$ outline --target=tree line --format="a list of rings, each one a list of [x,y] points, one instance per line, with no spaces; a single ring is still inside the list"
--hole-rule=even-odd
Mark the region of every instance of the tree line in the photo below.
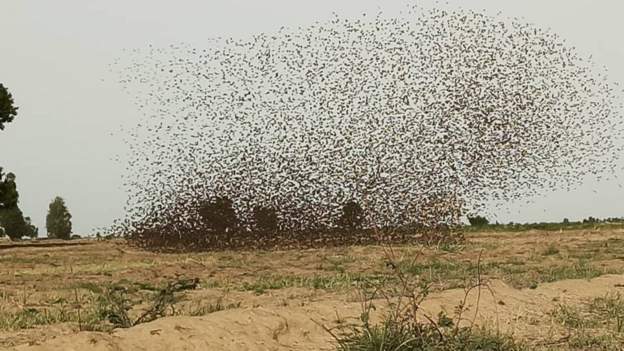
[[[198,212],[201,217],[206,228],[213,231],[221,233],[236,230],[241,226],[241,222],[237,215],[233,205],[233,201],[227,197],[217,197],[205,203],[199,207]],[[274,232],[280,230],[280,226],[278,216],[278,210],[273,207],[255,206],[252,211],[252,225],[255,230],[259,232]],[[364,211],[358,203],[353,201],[349,201],[343,206],[341,214],[337,221],[338,226],[344,229],[358,229],[362,227],[364,220]]]
[[[581,220],[571,221],[566,217],[560,222],[517,223],[512,222],[506,223],[498,223],[500,222],[491,223],[486,217],[479,215],[468,216],[469,226],[465,228],[477,231],[487,230],[488,231],[516,231],[539,230],[548,230],[555,231],[569,229],[580,229],[593,228],[597,226],[614,227],[619,228],[624,227],[624,218],[615,217],[603,218],[598,218],[590,216]]]
[[[34,238],[38,237],[38,228],[32,224],[31,218],[24,215],[19,206],[19,192],[17,191],[16,176],[12,171],[5,174],[1,166],[0,169],[0,237],[7,236],[13,240],[23,239],[23,237]],[[71,222],[71,216],[64,201],[61,197],[56,197],[50,204],[48,214],[46,218],[46,228],[48,233],[48,237],[64,239],[69,239],[72,231]],[[0,82],[0,131],[4,130],[7,124],[13,121],[18,113],[18,107],[16,106],[12,95],[4,85]]]

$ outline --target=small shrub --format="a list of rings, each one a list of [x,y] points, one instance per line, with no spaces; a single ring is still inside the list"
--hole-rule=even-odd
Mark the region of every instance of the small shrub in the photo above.
[[[98,296],[96,307],[94,313],[97,320],[108,321],[114,328],[126,328],[131,327],[133,324],[128,312],[132,309],[132,303],[127,295],[128,292],[126,288],[119,286],[111,286]]]
[[[572,306],[560,304],[550,313],[558,323],[565,327],[574,329],[585,328],[593,326],[579,308]]]
[[[272,232],[277,231],[278,227],[278,218],[276,208],[268,207],[257,206],[253,208],[253,215],[254,223],[256,230],[263,232]]]
[[[593,299],[589,305],[589,312],[595,314],[608,325],[612,326],[614,330],[618,333],[624,332],[624,297],[619,293],[612,294],[608,294],[603,297]]]
[[[488,225],[489,224],[489,220],[486,218],[482,216],[478,216],[478,215],[473,217],[469,216],[468,215],[468,220],[471,226],[476,227],[483,227]]]
[[[115,328],[128,328],[143,323],[153,321],[166,315],[169,308],[171,310],[171,314],[175,314],[174,305],[179,301],[175,293],[196,288],[198,284],[198,279],[191,279],[189,280],[179,280],[168,284],[163,288],[156,291],[150,300],[150,305],[139,317],[133,320],[129,313],[133,307],[133,303],[128,296],[129,289],[122,286],[114,285],[106,289],[98,296],[97,303],[94,314],[97,320],[103,320],[107,321]]]
[[[413,325],[406,322],[399,322],[387,318],[381,325],[367,326],[349,335],[339,338],[338,351],[420,351],[424,350],[431,351],[516,351],[527,350],[523,346],[515,342],[512,338],[491,332],[484,329],[456,328],[450,318],[443,315],[437,323],[420,323]]]
[[[225,232],[233,229],[238,226],[238,219],[235,211],[233,207],[233,201],[226,197],[217,197],[212,201],[208,202],[199,208],[199,213],[207,227],[217,232]]]
[[[352,230],[356,229],[361,228],[364,220],[364,212],[361,206],[357,202],[351,201],[344,205],[342,210],[342,214],[338,222],[339,226],[345,229]]]
[[[466,280],[465,293],[464,297],[455,308],[454,317],[449,317],[443,312],[438,313],[437,320],[432,316],[428,316],[420,307],[429,295],[430,285],[426,280],[411,279],[399,265],[392,249],[387,249],[385,257],[387,264],[399,284],[398,291],[395,286],[386,290],[381,282],[373,285],[372,293],[363,288],[361,326],[348,326],[335,333],[326,328],[336,339],[338,351],[514,351],[526,350],[526,346],[516,343],[512,338],[475,327],[464,327],[459,324],[466,319],[464,315],[467,310],[467,299],[472,290],[488,286],[480,275],[481,257],[476,265],[477,269],[474,276]],[[380,324],[370,325],[370,312],[376,309],[373,303],[376,296],[383,296],[392,308]]]

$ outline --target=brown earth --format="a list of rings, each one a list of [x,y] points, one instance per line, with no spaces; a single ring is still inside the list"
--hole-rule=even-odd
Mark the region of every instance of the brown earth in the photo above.
[[[427,248],[406,245],[390,249],[375,246],[289,251],[226,252],[194,254],[157,254],[135,250],[121,241],[98,242],[85,240],[83,245],[48,247],[23,246],[0,250],[0,329],[0,347],[13,350],[335,350],[335,341],[325,329],[356,322],[362,310],[358,292],[362,282],[378,284],[380,278],[393,276],[388,262],[405,264],[414,280],[425,279],[431,283],[433,291],[422,305],[424,312],[433,317],[442,309],[450,315],[464,297],[466,281],[479,278],[488,282],[486,287],[470,292],[464,323],[472,322],[515,337],[532,345],[552,349],[571,333],[554,319],[552,312],[559,305],[580,305],[591,299],[624,290],[624,230],[595,230],[564,232],[487,233],[470,234],[464,247]],[[70,301],[66,308],[88,309],[95,287],[116,283],[160,286],[181,277],[198,277],[202,287],[184,294],[175,315],[126,329],[116,329],[111,332],[82,331],[75,320],[16,328],[13,316],[25,309],[52,311],[58,308],[59,299]],[[194,306],[207,306],[217,301],[234,306],[227,309],[195,316]],[[383,299],[374,301],[378,308],[374,316],[378,321],[388,304]],[[143,297],[148,293],[137,291],[133,297]],[[146,303],[139,301],[136,308],[140,310]]]

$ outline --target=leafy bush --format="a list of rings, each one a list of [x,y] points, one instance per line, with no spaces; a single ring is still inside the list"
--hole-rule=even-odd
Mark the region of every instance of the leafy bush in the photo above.
[[[343,228],[351,230],[361,228],[364,220],[364,212],[361,206],[357,202],[351,201],[344,205],[342,210],[342,214],[338,222],[339,225]]]
[[[489,224],[489,222],[486,217],[480,216],[475,216],[473,217],[469,216],[468,219],[471,226],[477,227],[481,227],[485,226]]]
[[[238,225],[238,219],[235,211],[233,207],[233,201],[226,197],[216,197],[214,200],[207,203],[200,207],[199,213],[203,220],[205,225],[210,229],[217,232],[226,232],[235,229]]]
[[[262,232],[272,232],[278,230],[278,220],[277,211],[271,207],[267,207],[257,206],[253,208],[253,217],[255,229]]]
[[[462,321],[466,323],[467,300],[471,291],[487,287],[487,283],[482,279],[478,268],[475,276],[468,279],[463,300],[459,302],[452,317],[441,311],[437,317],[428,315],[420,307],[429,295],[430,285],[426,280],[418,280],[409,279],[404,270],[400,267],[392,249],[387,249],[385,253],[387,264],[400,284],[397,291],[395,286],[387,289],[381,283],[375,286],[372,293],[363,292],[361,322],[360,326],[346,326],[337,333],[325,328],[337,340],[337,351],[518,351],[527,349],[510,338],[475,326],[475,320],[468,326],[459,325]],[[370,314],[375,308],[373,302],[377,296],[383,296],[391,309],[384,318],[382,323],[373,325],[370,322]],[[481,257],[476,266],[480,267]]]
[[[4,175],[0,166],[0,209],[8,209],[13,208],[18,206],[19,193],[17,191],[16,183],[15,181],[16,177],[14,173],[9,173]]]
[[[526,349],[515,342],[512,338],[477,328],[473,329],[467,327],[455,329],[452,322],[445,324],[441,322],[449,322],[450,318],[443,315],[437,323],[423,323],[415,325],[410,325],[386,319],[381,325],[370,326],[341,340],[338,347],[338,351],[518,351]]]
[[[174,306],[179,300],[177,293],[194,289],[198,286],[199,280],[196,278],[192,279],[184,279],[171,282],[161,289],[157,289],[151,298],[149,306],[139,317],[133,320],[128,313],[133,309],[133,304],[128,295],[128,288],[122,286],[114,285],[109,287],[99,294],[98,299],[98,304],[96,310],[97,320],[107,320],[114,328],[128,328],[143,323],[152,321],[167,315],[167,310],[172,310],[171,314],[175,314]]]

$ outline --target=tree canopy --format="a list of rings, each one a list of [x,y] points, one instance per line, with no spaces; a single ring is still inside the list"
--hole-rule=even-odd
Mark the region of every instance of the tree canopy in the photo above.
[[[69,240],[72,232],[71,214],[70,214],[63,198],[56,196],[50,204],[48,213],[46,219],[46,226],[48,234],[48,237]]]
[[[17,206],[19,194],[18,194],[15,181],[16,176],[12,173],[8,173],[4,177],[2,168],[0,166],[0,209],[5,209],[15,207]]]
[[[468,218],[470,225],[476,227],[480,227],[485,226],[489,224],[489,220],[487,218],[478,215],[473,217],[469,216],[468,217]]]
[[[38,230],[31,222],[29,217],[24,218],[23,214],[18,205],[19,199],[19,194],[17,190],[16,179],[15,174],[11,173],[4,175],[0,167],[0,226],[5,230],[1,231],[12,239],[19,239],[25,236],[32,237],[36,237]]]
[[[0,167],[0,229],[0,235],[7,235],[12,239],[19,239],[23,236],[36,237],[38,230],[31,222],[29,217],[24,218],[22,211],[18,207],[19,194],[17,190],[16,179],[15,174],[10,172],[4,175],[2,167]],[[17,113],[18,107],[15,106],[13,98],[10,92],[0,82],[0,130],[4,130],[4,124],[13,121]]]
[[[18,106],[17,108],[14,104],[14,101],[12,95],[2,83],[0,83],[0,130],[4,130],[5,126],[3,125],[12,121],[17,115]]]

